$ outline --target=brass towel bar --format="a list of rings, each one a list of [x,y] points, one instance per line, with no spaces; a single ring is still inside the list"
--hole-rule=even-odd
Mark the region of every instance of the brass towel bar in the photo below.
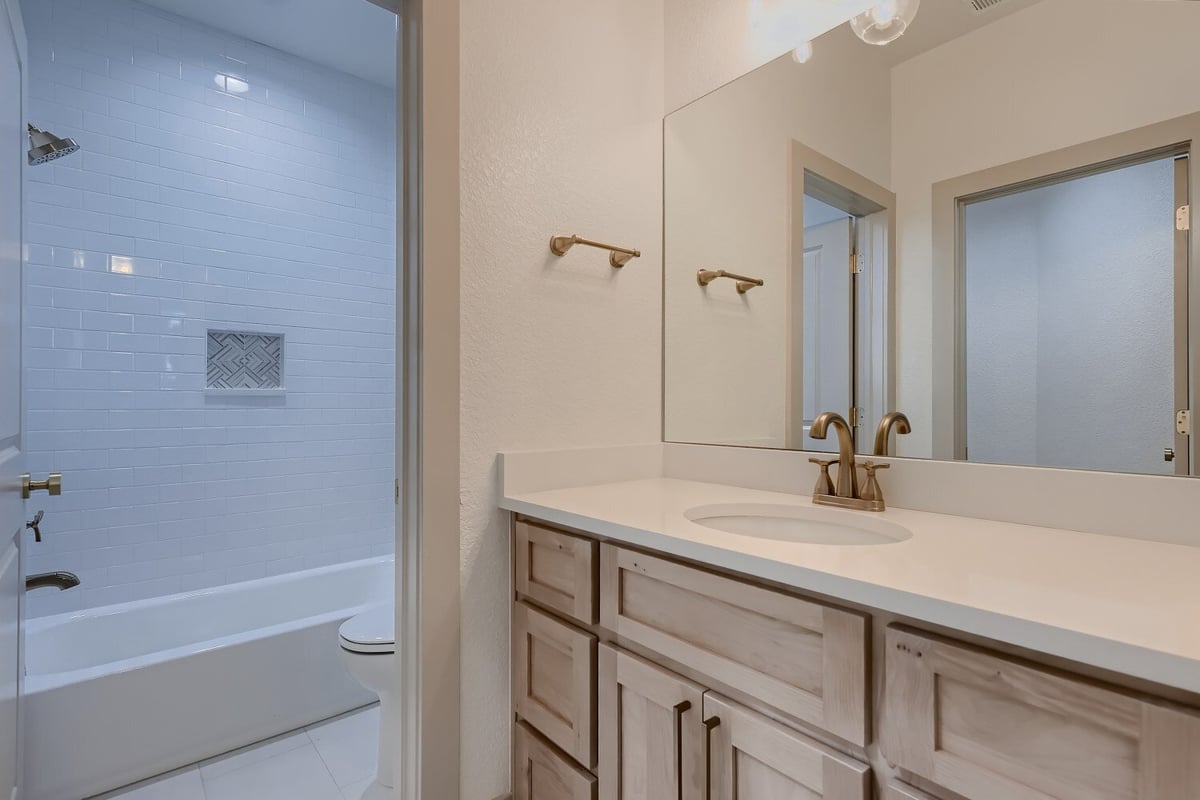
[[[705,287],[715,280],[721,278],[731,279],[737,281],[737,290],[739,294],[745,294],[753,288],[765,286],[763,280],[737,274],[722,270],[699,270],[697,274],[697,281],[699,285]]]
[[[550,251],[557,256],[564,256],[576,244],[610,251],[609,261],[612,267],[617,268],[623,267],[633,258],[638,258],[642,255],[639,250],[625,248],[589,240],[576,235],[569,236],[553,236],[550,241]]]

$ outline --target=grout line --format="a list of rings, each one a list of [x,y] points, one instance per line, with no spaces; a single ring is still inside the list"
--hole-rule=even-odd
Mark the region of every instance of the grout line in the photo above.
[[[304,730],[305,734],[317,756],[334,786],[337,787],[339,798],[342,794],[341,787],[331,769],[315,739],[312,738],[310,731],[311,726],[307,726]]]

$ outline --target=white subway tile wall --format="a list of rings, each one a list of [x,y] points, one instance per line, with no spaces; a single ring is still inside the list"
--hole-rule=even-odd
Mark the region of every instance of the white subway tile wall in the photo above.
[[[82,144],[79,154],[27,171],[24,351],[25,446],[32,473],[63,472],[62,497],[36,496],[31,508],[46,508],[43,544],[27,543],[28,571],[72,570],[83,580],[78,590],[29,594],[29,614],[40,615],[192,590],[387,553],[393,548],[395,253],[394,91],[129,0],[22,0],[29,42],[30,121]],[[286,397],[206,397],[206,334],[209,329],[273,331],[286,335]]]

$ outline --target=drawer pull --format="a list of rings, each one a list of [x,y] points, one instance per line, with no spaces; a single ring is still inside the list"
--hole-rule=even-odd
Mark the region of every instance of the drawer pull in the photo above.
[[[688,701],[683,701],[673,706],[674,724],[676,781],[677,787],[677,800],[683,800],[683,715],[692,708],[692,703]]]
[[[712,796],[712,740],[711,735],[712,731],[720,725],[721,721],[719,716],[714,716],[704,721],[705,733],[705,800],[711,800]]]

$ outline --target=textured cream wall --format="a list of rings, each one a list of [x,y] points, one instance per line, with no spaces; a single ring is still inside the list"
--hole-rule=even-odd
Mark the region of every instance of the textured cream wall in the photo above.
[[[662,138],[664,30],[662,0],[559,1],[462,0],[461,169],[462,203],[461,376],[462,798],[487,800],[509,790],[509,555],[505,515],[498,510],[497,455],[498,451],[654,441],[660,438]],[[575,233],[642,249],[643,256],[617,272],[602,252],[579,247],[560,260],[547,250],[550,235]]]

